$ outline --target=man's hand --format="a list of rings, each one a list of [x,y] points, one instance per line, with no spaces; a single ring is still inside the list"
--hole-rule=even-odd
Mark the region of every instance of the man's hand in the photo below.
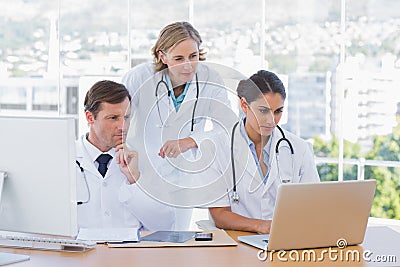
[[[133,184],[137,182],[140,176],[140,173],[138,167],[138,153],[135,151],[129,151],[124,144],[120,144],[122,145],[118,145],[115,149],[116,153],[116,160],[117,164],[119,164],[121,170],[127,178],[130,184]]]
[[[176,158],[179,154],[183,153],[192,148],[197,148],[197,145],[193,139],[189,137],[177,140],[170,140],[166,142],[165,143],[161,148],[158,154],[160,157],[165,158],[165,157],[172,158]]]

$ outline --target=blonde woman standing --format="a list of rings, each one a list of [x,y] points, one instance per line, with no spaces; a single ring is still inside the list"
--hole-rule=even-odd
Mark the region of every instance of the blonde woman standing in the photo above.
[[[232,110],[221,77],[208,66],[201,62],[205,60],[205,52],[200,47],[202,40],[197,30],[187,22],[175,22],[162,29],[152,51],[154,63],[146,63],[136,66],[124,75],[122,82],[128,89],[132,97],[132,121],[127,140],[127,145],[139,152],[139,159],[140,169],[150,172],[149,176],[158,176],[159,180],[166,180],[178,190],[202,185],[204,183],[191,174],[200,172],[210,164],[210,159],[205,156],[211,150],[199,148],[204,140],[212,141],[215,133],[230,128],[233,121],[231,117],[225,115]],[[191,215],[191,209],[185,205],[185,200],[178,203],[168,203],[178,207],[185,207],[184,216],[177,218],[177,229],[188,229]],[[153,183],[152,189],[161,185],[156,179]],[[149,192],[153,197],[162,198],[159,194]],[[207,120],[212,122],[212,127],[206,128],[209,124],[206,125]],[[161,198],[160,201],[169,202]]]

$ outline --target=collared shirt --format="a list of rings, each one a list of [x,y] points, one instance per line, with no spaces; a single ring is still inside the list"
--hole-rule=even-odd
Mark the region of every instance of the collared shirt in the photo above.
[[[240,122],[240,132],[246,141],[252,154],[258,168],[260,174],[263,179],[263,183],[266,183],[270,173],[270,168],[269,159],[271,147],[272,139],[272,133],[267,143],[263,148],[263,160],[268,169],[267,173],[266,174],[264,178],[261,167],[257,156],[254,142],[250,139],[246,131],[245,126],[245,122],[246,118],[244,117]]]
[[[190,85],[190,82],[187,82],[185,85],[184,91],[176,98],[174,93],[172,83],[168,74],[166,74],[166,81],[168,85],[168,91],[169,89],[171,93],[171,97],[176,111],[178,111],[185,97],[187,92]]]
[[[112,148],[108,151],[103,153],[96,147],[87,140],[88,135],[87,134],[85,139],[84,137],[83,143],[90,157],[91,163],[92,161],[95,166],[97,170],[99,165],[99,163],[95,160],[102,154],[108,154],[112,156],[114,160],[116,154],[115,152],[115,148]],[[109,167],[112,160],[110,160],[107,165],[107,167]]]

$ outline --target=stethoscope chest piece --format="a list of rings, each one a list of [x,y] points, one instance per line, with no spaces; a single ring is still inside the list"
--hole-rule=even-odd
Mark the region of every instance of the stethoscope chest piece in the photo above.
[[[238,191],[234,191],[232,194],[232,198],[233,202],[238,204],[239,202],[239,196],[237,192]]]

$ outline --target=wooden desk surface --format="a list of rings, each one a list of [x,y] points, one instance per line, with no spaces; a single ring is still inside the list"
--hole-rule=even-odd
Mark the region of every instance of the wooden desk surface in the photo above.
[[[397,258],[397,262],[383,264],[362,262],[352,261],[331,261],[326,254],[323,262],[302,261],[296,262],[291,261],[285,262],[279,261],[275,255],[273,260],[260,261],[257,255],[259,251],[258,249],[239,242],[238,246],[232,247],[183,247],[179,248],[175,247],[167,248],[109,248],[104,245],[99,245],[93,250],[83,253],[74,253],[0,248],[0,251],[7,252],[30,255],[31,259],[28,261],[18,263],[9,266],[24,267],[24,266],[57,267],[71,266],[78,267],[82,266],[87,267],[94,266],[99,267],[120,266],[118,267],[131,266],[226,266],[232,267],[237,266],[275,266],[279,265],[300,266],[371,266],[400,266],[400,226],[393,226],[398,233],[397,236],[390,232],[392,228],[384,227],[373,228],[374,231],[367,232],[366,238],[364,242],[361,246],[351,246],[345,249],[345,251],[352,250],[362,251],[368,249],[376,253],[374,256],[378,253],[386,253],[386,255],[391,255],[395,254]],[[228,231],[228,234],[237,241],[239,235],[253,234],[252,233],[233,231]],[[316,254],[320,255],[322,249],[315,249]]]

